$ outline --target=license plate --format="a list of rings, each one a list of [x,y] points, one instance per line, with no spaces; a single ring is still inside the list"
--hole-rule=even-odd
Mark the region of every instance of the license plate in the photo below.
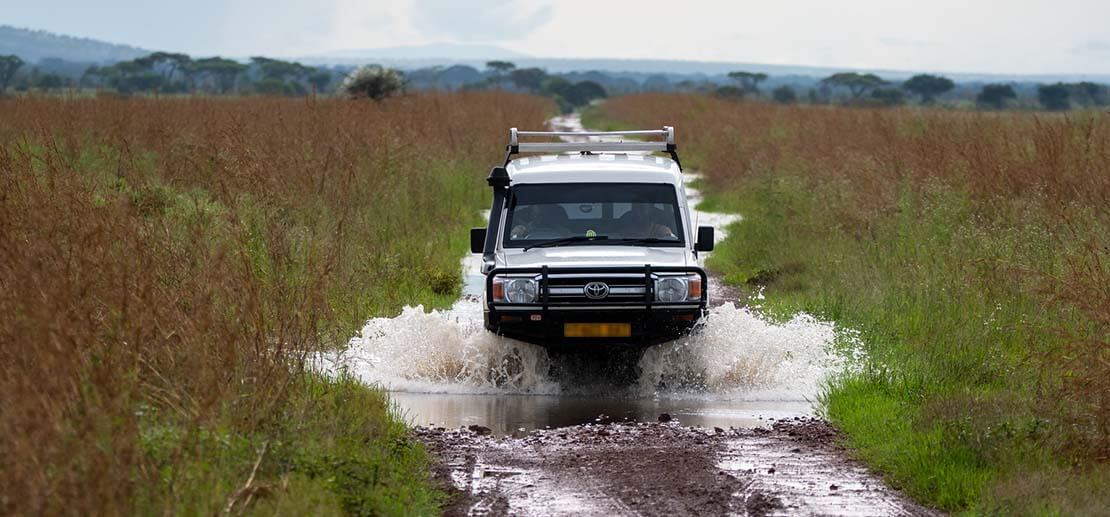
[[[564,337],[631,337],[631,323],[564,323]]]

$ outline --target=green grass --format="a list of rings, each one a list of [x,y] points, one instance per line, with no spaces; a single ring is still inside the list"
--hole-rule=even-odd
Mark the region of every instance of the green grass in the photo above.
[[[331,378],[310,375],[291,394],[282,419],[255,436],[245,436],[230,430],[201,430],[190,435],[152,415],[142,433],[140,444],[158,471],[162,482],[143,486],[138,498],[137,513],[154,514],[175,508],[199,515],[219,513],[230,505],[236,510],[259,515],[283,514],[346,515],[427,515],[436,513],[443,496],[429,484],[430,460],[419,445],[407,438],[405,425],[398,419],[386,394],[347,377]],[[250,485],[246,485],[256,462],[260,467]],[[192,459],[184,463],[176,461],[180,454]]]
[[[1039,304],[1019,271],[1006,263],[1039,264],[1052,269],[1056,245],[1027,206],[996,206],[1004,214],[1025,214],[1023,220],[997,219],[987,225],[961,192],[938,184],[923,192],[905,189],[899,202],[902,211],[877,220],[866,237],[829,207],[829,199],[851,197],[834,184],[816,186],[793,174],[780,173],[752,179],[730,191],[710,191],[704,203],[716,210],[734,210],[744,215],[710,259],[709,267],[724,274],[725,279],[750,291],[765,290],[764,309],[780,318],[802,310],[858,331],[868,357],[864,371],[832,381],[821,397],[827,417],[846,433],[848,443],[859,456],[916,499],[953,512],[1007,503],[986,496],[996,482],[1045,465],[1067,468],[1068,459],[1051,453],[1058,444],[1039,397],[1053,387],[1053,376],[1037,368],[1035,358],[1058,349],[1064,338],[1055,330],[1062,324],[1078,329],[1086,328],[1084,319],[1061,308]]]

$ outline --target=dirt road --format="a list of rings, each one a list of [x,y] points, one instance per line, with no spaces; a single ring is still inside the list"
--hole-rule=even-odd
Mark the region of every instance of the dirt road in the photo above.
[[[491,437],[483,427],[468,429],[418,428],[413,432],[440,460],[437,478],[452,495],[448,515],[935,515],[887,487],[845,456],[835,442],[836,432],[821,420],[799,419],[775,423],[771,428],[733,429],[685,427],[676,422],[658,423],[609,422],[603,417],[593,424],[537,431],[512,437]]]

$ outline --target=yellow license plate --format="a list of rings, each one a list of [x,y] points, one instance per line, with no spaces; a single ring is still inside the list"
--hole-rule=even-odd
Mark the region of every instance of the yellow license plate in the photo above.
[[[631,337],[631,323],[564,323],[564,337]]]

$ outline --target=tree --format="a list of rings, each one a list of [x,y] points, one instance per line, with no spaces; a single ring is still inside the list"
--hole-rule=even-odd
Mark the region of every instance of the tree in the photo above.
[[[388,97],[398,95],[403,92],[405,84],[403,74],[397,70],[376,65],[359,66],[347,75],[340,86],[339,90],[354,99],[365,98],[381,101]]]
[[[994,109],[1003,109],[1008,101],[1016,99],[1017,95],[1011,85],[1005,84],[987,84],[982,89],[976,98],[977,102],[980,106],[987,107]]]
[[[797,101],[797,95],[794,89],[788,85],[784,85],[776,88],[772,91],[772,97],[774,101],[784,104],[790,104]]]
[[[729,72],[728,77],[738,82],[743,90],[748,93],[759,93],[758,84],[768,78],[767,74],[763,73],[755,73],[742,71]]]
[[[848,89],[853,99],[858,99],[878,87],[888,83],[874,74],[861,74],[853,72],[848,73],[837,73],[821,80],[821,84],[833,87],[844,87]]]
[[[513,84],[519,88],[524,89],[530,92],[535,92],[541,89],[548,74],[543,70],[539,68],[523,68],[510,71],[509,77]]]
[[[1051,85],[1038,85],[1038,98],[1043,107],[1049,110],[1058,111],[1066,110],[1070,109],[1070,92],[1068,86],[1062,83],[1058,83]]]
[[[307,80],[308,82],[316,93],[325,92],[332,81],[332,75],[331,71],[324,69],[318,69],[310,75],[309,75]]]
[[[599,83],[592,81],[580,81],[572,85],[565,93],[565,99],[572,105],[576,107],[584,106],[596,99],[606,98],[607,94],[604,88]]]
[[[21,58],[15,55],[5,55],[0,57],[0,95],[2,95],[7,89],[19,68],[25,64]]]
[[[645,79],[641,86],[643,91],[654,92],[664,92],[672,90],[672,84],[666,75],[660,74],[654,74],[645,78]]]
[[[740,100],[746,95],[746,91],[740,87],[728,85],[718,87],[714,90],[714,94],[725,99]]]
[[[251,63],[258,67],[258,68],[263,79],[277,79],[282,81],[291,80],[301,80],[316,69],[303,65],[297,62],[292,62],[257,56],[251,58]]]
[[[1078,82],[1080,83],[1069,84],[1070,96],[1078,103],[1084,106],[1105,106],[1108,102],[1108,95],[1107,86],[1090,82]]]
[[[219,57],[212,57],[192,61],[187,68],[190,81],[195,77],[200,78],[208,78],[212,80],[216,89],[221,93],[227,94],[235,88],[238,77],[250,67],[232,60]]]
[[[903,104],[905,101],[903,92],[901,90],[894,88],[878,88],[873,90],[872,91],[870,97],[876,103],[883,106],[895,106]]]
[[[34,86],[43,90],[54,90],[62,88],[65,83],[62,77],[53,73],[49,73],[36,78],[38,79],[34,82]]]
[[[487,61],[486,66],[494,75],[495,84],[499,86],[503,83],[504,77],[506,73],[516,68],[516,66],[512,62],[500,60]]]
[[[903,88],[920,97],[923,104],[932,104],[937,96],[952,90],[955,86],[954,82],[948,78],[940,76],[925,74],[920,74],[912,77],[903,83]]]
[[[162,82],[168,84],[172,82],[174,76],[178,71],[182,71],[192,60],[188,55],[179,53],[155,52],[145,57],[136,59],[135,62],[139,63],[151,70],[161,69]]]

